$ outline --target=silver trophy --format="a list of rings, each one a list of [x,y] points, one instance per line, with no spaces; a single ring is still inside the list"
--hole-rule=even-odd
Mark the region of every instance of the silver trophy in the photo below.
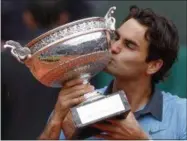
[[[111,36],[114,32],[116,19],[112,16],[116,7],[111,7],[104,18],[102,17],[92,17],[83,19],[60,26],[45,33],[31,41],[23,47],[17,42],[9,40],[4,46],[6,48],[11,48],[12,55],[20,62],[25,64],[30,70],[34,77],[43,84],[49,87],[63,87],[63,83],[72,79],[80,77],[84,79],[84,83],[88,83],[91,78],[99,72],[103,70],[109,62],[111,58],[111,54],[108,50],[111,43]],[[72,108],[63,123],[63,130],[67,139],[84,139],[99,131],[93,128],[89,125],[99,122],[109,118],[116,117],[119,115],[123,115],[128,113],[130,109],[127,99],[123,91],[121,91],[105,96],[96,90],[92,92],[84,95],[86,99],[83,103]]]

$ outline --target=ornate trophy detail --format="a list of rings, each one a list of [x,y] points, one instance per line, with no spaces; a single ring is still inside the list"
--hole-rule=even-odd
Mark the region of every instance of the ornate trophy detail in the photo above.
[[[30,58],[31,58],[31,53],[29,48],[27,47],[23,47],[17,42],[10,40],[6,42],[4,46],[4,48],[11,48],[11,54],[15,57],[16,57],[19,62],[23,63],[23,59],[24,61],[27,57]]]
[[[117,7],[111,7],[104,18],[102,17],[95,17],[87,18],[83,19],[60,26],[45,33],[34,39],[27,44],[23,48],[18,42],[12,41],[7,41],[4,47],[7,48],[11,48],[11,52],[14,57],[20,62],[25,64],[30,70],[34,77],[43,84],[49,87],[63,87],[63,83],[70,80],[75,78],[80,77],[84,79],[84,83],[88,83],[91,77],[92,77],[105,68],[109,62],[111,58],[111,54],[108,50],[110,46],[111,35],[115,29],[115,25],[116,21],[112,15]],[[63,131],[67,139],[82,139],[86,138],[99,131],[94,128],[91,128],[90,125],[95,123],[100,122],[108,118],[114,117],[120,115],[124,115],[128,113],[130,109],[130,107],[123,91],[121,91],[105,96],[97,91],[93,91],[95,92],[88,93],[84,95],[86,99],[83,103],[72,108],[71,110],[63,122]]]
[[[106,21],[106,25],[109,29],[114,30],[115,30],[115,27],[116,21],[114,17],[112,17],[112,15],[114,12],[115,9],[116,11],[116,7],[111,7],[107,13],[104,18],[105,18]]]

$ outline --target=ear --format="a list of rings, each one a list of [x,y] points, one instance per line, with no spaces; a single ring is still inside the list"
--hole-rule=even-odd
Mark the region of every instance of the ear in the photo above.
[[[26,11],[23,13],[23,20],[26,25],[29,29],[36,29],[37,27],[37,25],[32,14],[30,13],[32,12]]]
[[[70,16],[68,12],[65,11],[61,13],[59,17],[58,25],[62,25],[68,23],[69,21]]]
[[[159,59],[160,60],[151,61],[148,63],[147,74],[150,75],[154,74],[160,70],[160,69],[163,65],[163,60]]]

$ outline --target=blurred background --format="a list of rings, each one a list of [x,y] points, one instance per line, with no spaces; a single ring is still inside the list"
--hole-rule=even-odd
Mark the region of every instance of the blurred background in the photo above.
[[[18,41],[23,45],[27,43],[30,40],[36,37],[44,32],[53,28],[60,25],[79,19],[86,17],[95,16],[105,16],[106,13],[111,6],[116,6],[117,8],[115,15],[117,22],[117,28],[121,22],[127,14],[130,6],[132,5],[136,5],[141,8],[151,8],[155,11],[162,15],[166,16],[174,22],[177,27],[179,32],[180,42],[180,48],[178,60],[172,68],[171,73],[169,77],[164,83],[161,83],[157,86],[162,89],[180,97],[187,97],[186,84],[187,60],[186,55],[187,51],[186,36],[186,21],[187,13],[186,9],[187,1],[147,1],[111,1],[71,0],[60,0],[61,3],[55,4],[57,0],[18,0],[14,1],[6,0],[1,0],[1,52],[5,52],[2,46],[6,40],[14,40]],[[15,128],[20,125],[13,126],[11,123],[14,118],[6,118],[9,116],[14,116],[14,114],[2,114],[6,115],[2,121],[4,124],[2,130],[2,139],[35,139],[40,133],[44,127],[47,119],[51,112],[56,100],[57,94],[52,94],[58,91],[53,91],[49,94],[50,97],[41,96],[41,99],[36,97],[26,98],[28,101],[32,99],[32,102],[38,101],[38,103],[42,101],[44,106],[43,105],[43,109],[35,109],[33,119],[28,118],[27,122],[32,123],[28,125],[25,123],[22,128]],[[91,82],[96,88],[100,88],[109,84],[113,77],[103,72],[101,72],[92,79]],[[4,105],[5,113],[13,111],[10,106],[10,101],[7,102],[7,96],[5,96]],[[5,68],[11,69],[11,63],[7,63],[5,58],[2,63],[6,64]],[[42,99],[44,97],[49,101],[43,101]],[[35,107],[40,106],[35,103],[34,103]],[[39,87],[37,91],[42,92]],[[10,80],[15,78],[8,77]],[[46,113],[42,112],[45,108]],[[11,71],[14,70],[13,66]],[[27,114],[25,113],[18,113],[21,114]],[[22,101],[26,101],[23,98]],[[5,109],[8,107],[9,110]],[[48,17],[53,17],[51,19]],[[48,107],[45,105],[50,105]],[[36,110],[38,112],[37,116]],[[19,116],[16,117],[20,119]],[[27,106],[24,107],[27,109]],[[31,127],[27,127],[28,126],[33,126]],[[31,128],[29,129],[24,129],[27,128]],[[20,96],[19,94],[16,96]]]

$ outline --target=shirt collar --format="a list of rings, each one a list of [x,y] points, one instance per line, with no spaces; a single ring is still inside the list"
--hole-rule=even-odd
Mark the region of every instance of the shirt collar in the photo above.
[[[153,92],[153,93],[150,100],[146,106],[141,110],[138,111],[134,113],[136,118],[137,119],[141,117],[142,116],[147,115],[145,114],[150,114],[157,119],[157,120],[162,121],[162,117],[163,105],[163,96],[160,90],[159,89],[155,89]],[[110,94],[112,93],[112,89],[114,80],[112,80],[108,86],[104,93],[105,95]]]

